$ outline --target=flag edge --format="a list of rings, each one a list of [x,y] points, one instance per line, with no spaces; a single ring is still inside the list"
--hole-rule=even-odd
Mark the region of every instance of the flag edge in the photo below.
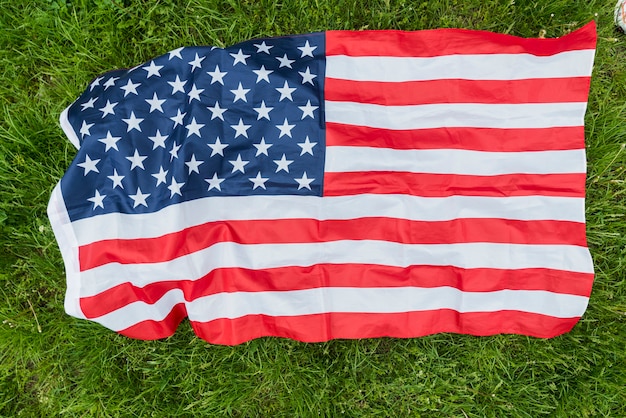
[[[53,190],[47,208],[47,214],[61,254],[65,268],[66,282],[66,288],[64,306],[66,313],[77,318],[87,319],[80,306],[80,273],[78,249],[78,240],[73,230],[72,224],[63,201],[60,180]]]
[[[65,108],[61,114],[59,118],[59,122],[68,140],[74,145],[76,149],[80,149],[80,141],[69,120],[68,115],[70,108],[75,102]]]

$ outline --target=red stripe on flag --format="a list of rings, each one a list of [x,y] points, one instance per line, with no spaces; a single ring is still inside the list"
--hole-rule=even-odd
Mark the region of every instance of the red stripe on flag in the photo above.
[[[536,195],[570,197],[584,197],[586,173],[566,174],[516,174],[488,176],[410,173],[402,172],[360,172],[338,173],[326,172],[324,180],[324,196],[336,196],[372,193],[377,194],[402,194],[426,197],[445,197],[457,195],[468,196],[502,197],[507,196],[531,196]]]
[[[484,81],[474,80],[450,79],[403,82],[386,82],[360,81],[326,78],[324,92],[326,101],[343,101],[393,106],[450,103],[516,104],[523,103],[586,102],[590,83],[590,77],[572,77],[566,78],[508,80],[488,80]]]
[[[495,152],[512,152],[565,150],[584,149],[584,126],[525,129],[469,128],[443,128],[408,130],[393,130],[326,122],[326,146],[357,146],[402,149],[462,149]]]
[[[296,266],[256,270],[240,268],[227,268],[217,269],[196,280],[166,281],[154,283],[141,287],[128,283],[120,284],[96,295],[80,299],[81,310],[87,318],[96,318],[135,302],[154,304],[169,291],[180,288],[186,301],[191,301],[201,297],[224,292],[254,292],[299,290],[324,287],[433,287],[447,286],[470,292],[485,292],[509,289],[516,290],[541,290],[589,297],[594,274],[539,268],[533,268],[512,270],[484,268],[468,269],[451,266],[420,266],[399,267],[365,264],[319,264],[305,267]]]
[[[159,237],[149,238],[104,240],[79,247],[80,270],[84,271],[109,263],[131,264],[165,262],[207,248],[219,242],[236,242],[242,244],[322,242],[340,240],[380,240],[410,244],[444,244],[470,242],[482,242],[528,244],[559,244],[585,246],[585,224],[567,221],[532,221],[497,219],[464,218],[445,221],[417,221],[395,218],[371,217],[351,220],[337,220],[291,219],[211,222]]]
[[[132,338],[146,340],[155,340],[168,337],[174,334],[178,326],[187,316],[187,312],[184,304],[181,303],[174,306],[168,315],[162,321],[148,320],[139,322],[119,332],[122,335]]]
[[[468,55],[473,54],[512,54],[527,53],[540,56],[553,55],[564,51],[594,49],[596,45],[596,23],[592,21],[582,28],[572,33],[556,39],[530,39],[514,37],[509,35],[482,31],[475,31],[459,29],[440,29],[409,32],[391,30],[358,32],[359,31],[326,31],[326,55],[372,56],[427,57],[458,54]]]
[[[550,338],[562,334],[571,330],[579,318],[569,318],[563,319],[537,314],[515,311],[507,311],[476,313],[459,313],[454,310],[438,310],[390,314],[384,313],[334,313],[287,317],[270,317],[262,315],[250,315],[234,319],[221,319],[208,322],[191,322],[194,332],[201,338],[213,344],[236,345],[259,337],[270,336],[289,338],[304,342],[321,342],[333,339],[353,339],[386,337],[411,338],[446,332],[484,336],[505,333],[521,334],[544,338]]]

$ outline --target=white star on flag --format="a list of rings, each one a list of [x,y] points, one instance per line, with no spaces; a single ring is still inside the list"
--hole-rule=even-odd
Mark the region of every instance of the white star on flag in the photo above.
[[[253,70],[254,73],[257,74],[257,78],[256,83],[258,83],[262,80],[263,80],[269,83],[270,81],[268,76],[275,71],[271,70],[266,70],[264,65],[263,64],[259,70]]]
[[[230,90],[235,96],[233,103],[238,101],[239,100],[243,100],[241,101],[247,102],[246,94],[251,90],[249,89],[245,89],[241,86],[243,85],[239,81],[238,88],[234,90]]]
[[[255,156],[258,156],[262,154],[268,156],[268,149],[273,145],[271,144],[266,144],[264,137],[263,137],[260,142],[259,144],[253,144],[253,145],[257,150]]]
[[[117,104],[117,102],[113,103],[110,103],[110,101],[108,99],[107,102],[105,106],[99,109],[102,113],[103,111],[102,118],[103,118],[108,114],[114,115],[114,113],[113,109]]]
[[[146,78],[149,78],[154,75],[155,76],[159,77],[161,76],[159,70],[164,67],[155,65],[154,61],[151,61],[150,65],[142,68],[148,72]]]
[[[107,131],[107,134],[105,138],[102,138],[97,141],[101,142],[105,144],[105,152],[112,148],[116,150],[116,151],[120,151],[117,147],[117,142],[122,138],[120,137],[113,137],[110,132],[111,131]]]
[[[113,181],[112,189],[113,188],[114,189],[119,186],[121,189],[125,189],[122,183],[121,182],[124,178],[126,176],[122,176],[118,174],[116,169],[114,169],[113,175],[109,176],[106,177]]]
[[[188,172],[189,176],[192,172],[198,173],[199,175],[199,166],[205,162],[203,161],[196,160],[195,154],[192,154],[191,159],[184,164],[188,166]]]
[[[132,110],[130,118],[126,119],[121,119],[128,125],[127,130],[127,132],[129,132],[133,129],[135,129],[140,132],[141,132],[140,123],[145,119],[135,117],[134,113]]]
[[[88,108],[94,108],[94,103],[95,103],[97,99],[95,98],[91,98],[86,102],[81,104],[82,109],[80,110],[82,111],[86,110]]]
[[[181,113],[180,109],[177,109],[177,115],[173,117],[169,118],[173,121],[174,121],[174,128],[176,128],[179,124],[182,125],[183,125],[183,119],[186,114],[186,111],[185,113]]]
[[[224,85],[223,77],[228,73],[226,72],[221,72],[218,65],[216,65],[215,71],[211,72],[207,72],[207,75],[208,74],[212,77],[211,84],[213,84],[216,82],[220,83],[220,84]]]
[[[216,142],[213,144],[208,144],[208,145],[212,150],[212,152],[210,156],[211,157],[218,154],[222,156],[223,157],[224,156],[223,151],[227,146],[228,148],[228,144],[222,144],[219,137],[217,137]]]
[[[248,138],[247,130],[252,126],[243,124],[243,122],[241,118],[240,117],[238,124],[236,125],[231,125],[232,128],[235,129],[236,133],[235,134],[235,138],[239,137],[240,135],[245,137]]]
[[[313,51],[318,47],[316,46],[311,47],[308,40],[304,43],[306,44],[302,47],[298,47],[298,49],[302,51],[301,59],[302,58],[306,57],[304,56],[309,56],[313,58]]]
[[[166,176],[169,170],[163,170],[162,166],[161,165],[158,173],[150,174],[157,180],[156,187],[157,187],[162,183],[166,184]]]
[[[276,90],[280,93],[281,93],[279,100],[280,101],[281,101],[286,98],[290,100],[291,101],[293,101],[292,94],[296,89],[297,88],[290,88],[287,81],[285,81],[283,87],[281,88],[276,88]]]
[[[196,122],[195,117],[193,117],[191,123],[185,126],[185,127],[188,131],[187,136],[188,137],[195,134],[199,137],[201,137],[200,133],[200,129],[206,125],[204,124],[200,124]]]
[[[316,179],[312,178],[308,178],[306,173],[305,171],[303,175],[300,179],[296,178],[294,179],[299,185],[298,190],[305,188],[311,190],[310,183],[314,181]]]
[[[104,90],[106,90],[110,87],[114,86],[116,81],[120,78],[118,77],[110,77],[104,84]]]
[[[314,111],[320,107],[316,106],[312,106],[310,100],[308,100],[306,105],[304,106],[298,106],[298,107],[303,113],[302,118],[300,119],[305,119],[305,117],[309,116],[314,119],[313,111]]]
[[[221,191],[221,189],[220,184],[226,179],[221,179],[217,177],[217,173],[214,173],[213,177],[210,179],[203,180],[209,184],[209,188],[208,189],[209,191],[215,188],[219,191]]]
[[[104,208],[103,201],[106,196],[107,195],[100,195],[99,191],[97,190],[96,189],[95,194],[93,197],[86,199],[89,201],[94,203],[92,210],[95,210],[97,206],[98,207]]]
[[[177,194],[181,196],[182,196],[182,194],[180,190],[181,188],[185,183],[183,182],[179,183],[175,180],[173,176],[172,175],[171,184],[167,187],[170,191],[170,198]]]
[[[178,57],[176,58],[182,59],[181,52],[184,48],[185,47],[180,47],[176,49],[169,52],[169,60],[170,60],[174,57]]]
[[[246,59],[250,57],[250,55],[247,55],[243,54],[242,50],[240,48],[237,54],[230,53],[230,54],[234,59],[234,61],[233,66],[234,66],[238,63],[243,63],[241,64],[247,65]]]
[[[100,159],[91,160],[91,158],[87,154],[86,157],[85,162],[77,164],[78,166],[83,168],[84,170],[84,176],[86,176],[89,172],[93,171],[99,174],[99,170],[96,166]]]
[[[307,137],[306,135],[305,142],[296,144],[302,148],[300,155],[301,156],[307,153],[313,156],[313,147],[318,143],[316,142],[310,142],[308,135]]]
[[[169,152],[170,156],[170,163],[174,158],[178,159],[178,152],[181,147],[181,145],[177,145],[175,142],[172,146],[172,148]]]
[[[192,89],[187,93],[189,97],[189,102],[190,104],[193,99],[200,101],[200,94],[201,93],[205,90],[203,89],[198,89],[195,84],[192,84]]]
[[[104,77],[97,77],[90,85],[90,92],[93,91],[94,88],[100,85],[100,81],[102,81]]]
[[[176,75],[176,79],[172,82],[168,81],[168,82],[172,87],[172,95],[176,93],[176,92],[180,92],[185,93],[184,88],[185,83],[186,85],[187,80],[181,81],[178,75]]]
[[[201,63],[205,58],[206,57],[199,58],[198,54],[196,52],[195,57],[196,58],[192,61],[188,63],[192,67],[191,71],[193,72],[196,68],[201,68]]]
[[[241,154],[238,154],[237,160],[231,160],[229,161],[233,166],[232,172],[230,173],[234,173],[236,171],[240,171],[241,173],[245,173],[244,167],[250,162],[241,159]]]
[[[263,178],[260,173],[259,171],[257,175],[255,178],[249,178],[250,181],[253,182],[253,190],[254,190],[258,187],[260,187],[264,189],[266,189],[265,182],[270,179],[268,178]]]
[[[277,173],[282,170],[283,170],[288,173],[289,173],[289,165],[294,162],[292,161],[294,160],[287,160],[285,154],[283,154],[281,159],[279,160],[274,160],[274,163],[278,165],[277,166],[276,173]]]
[[[156,92],[154,92],[153,95],[152,99],[145,99],[145,100],[149,105],[150,103],[150,113],[151,113],[155,110],[157,110],[163,113],[162,104],[166,102],[166,99],[159,99]]]
[[[274,108],[272,107],[267,107],[263,99],[261,105],[262,106],[252,109],[258,113],[257,120],[261,120],[259,119],[264,118],[270,121],[269,112]]]
[[[270,54],[270,49],[274,47],[266,45],[265,41],[264,41],[260,44],[254,44],[254,45],[257,49],[257,53],[263,52],[267,54]]]
[[[79,132],[83,137],[86,135],[91,135],[90,132],[90,128],[95,124],[88,124],[84,121],[83,121]]]
[[[125,91],[124,96],[125,97],[131,93],[138,95],[138,93],[136,89],[141,84],[139,83],[134,83],[129,79],[126,85],[121,87],[120,88]]]
[[[132,170],[137,167],[141,168],[142,170],[146,169],[144,168],[143,161],[148,157],[139,155],[138,151],[139,150],[135,149],[133,156],[129,157],[124,157],[131,162],[131,166],[130,170]]]
[[[294,60],[290,60],[287,56],[285,53],[283,57],[276,57],[276,58],[280,63],[279,68],[286,67],[292,69],[292,68],[291,64],[296,61]]]
[[[212,107],[208,107],[208,110],[210,110],[212,114],[211,119],[212,120],[216,118],[218,118],[224,121],[223,113],[229,109],[224,108],[220,108],[219,102],[216,101],[215,105]]]
[[[168,137],[168,135],[163,135],[161,134],[159,129],[157,129],[155,136],[151,136],[147,137],[153,142],[153,150],[157,148],[157,147],[161,147],[165,149],[165,141]]]
[[[284,123],[282,125],[278,125],[276,126],[280,131],[279,138],[282,138],[282,136],[286,135],[290,137],[291,138],[292,137],[291,130],[296,126],[294,125],[290,125],[285,117]]]
[[[141,189],[138,186],[136,194],[128,196],[133,200],[133,208],[135,208],[140,205],[142,205],[146,207],[148,207],[146,200],[150,195],[149,193],[146,194],[142,193]]]
[[[308,66],[304,72],[298,72],[299,74],[302,78],[302,84],[309,83],[314,86],[313,79],[317,77],[317,75],[311,73],[309,68]]]

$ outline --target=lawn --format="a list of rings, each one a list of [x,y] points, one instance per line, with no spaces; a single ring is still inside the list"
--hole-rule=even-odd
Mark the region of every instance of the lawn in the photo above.
[[[57,416],[98,417],[133,416],[353,416],[536,417],[541,416],[626,417],[626,37],[612,25],[614,0],[562,0],[310,1],[295,0],[273,1],[122,1],[0,0],[0,326],[0,416]],[[251,38],[337,29],[395,29],[412,30],[448,27],[486,30],[528,37],[559,37],[591,20],[598,23],[598,44],[586,119],[588,172],[587,193],[587,235],[597,274],[588,311],[570,333],[548,340],[512,335],[485,337],[445,334],[413,339],[338,340],[311,344],[276,338],[262,338],[234,347],[210,345],[195,336],[185,321],[169,339],[145,342],[120,336],[96,324],[67,316],[63,309],[65,282],[63,263],[45,212],[50,193],[76,154],[57,122],[61,111],[80,95],[94,77],[111,69],[132,67],[180,46],[201,45],[227,46]]]

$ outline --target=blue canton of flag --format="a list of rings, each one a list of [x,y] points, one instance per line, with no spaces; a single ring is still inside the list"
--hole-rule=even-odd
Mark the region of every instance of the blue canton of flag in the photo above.
[[[62,181],[61,187],[69,216],[73,220],[108,212],[135,213],[154,212],[172,204],[204,197],[267,194],[322,195],[324,152],[323,78],[325,64],[323,33],[310,35],[248,41],[228,48],[202,47],[179,48],[132,69],[113,71],[95,79],[86,91],[63,115],[61,122],[79,135],[71,140],[79,149],[76,160]]]

